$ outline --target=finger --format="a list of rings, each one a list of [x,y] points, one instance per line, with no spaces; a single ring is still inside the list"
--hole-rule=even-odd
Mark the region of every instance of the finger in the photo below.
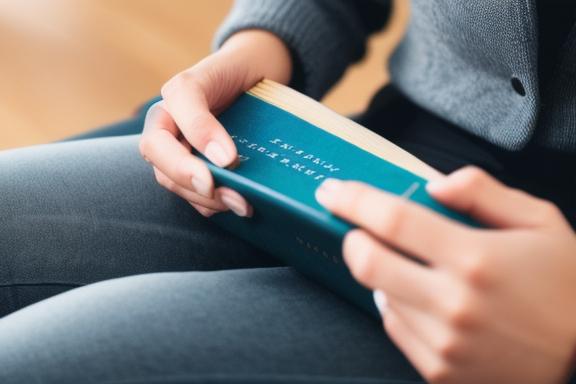
[[[181,132],[166,109],[166,103],[164,100],[160,100],[152,105],[148,110],[145,117],[143,132],[144,137],[158,130],[166,130],[173,136],[177,138]]]
[[[162,89],[162,94],[166,102],[166,107],[176,124],[193,147],[202,153],[212,162],[221,167],[226,167],[235,161],[237,157],[236,148],[231,138],[212,113],[213,100],[207,101],[207,94],[215,92],[214,87],[202,85],[205,76],[195,76],[195,71],[186,71],[172,78]],[[234,99],[235,95],[229,98]]]
[[[387,247],[375,239],[368,233],[360,229],[349,231],[344,240],[343,249],[344,258],[352,274],[358,281],[372,290],[381,290],[385,293],[389,303],[388,307],[395,305],[414,308],[428,316],[434,316],[439,319],[457,329],[467,329],[473,327],[481,316],[479,312],[480,305],[470,289],[467,289],[459,278],[453,276],[452,272],[441,269],[433,269],[413,262]]]
[[[555,206],[548,202],[537,198],[519,190],[510,188],[501,183],[485,172],[476,167],[466,167],[445,177],[430,181],[426,187],[431,196],[443,205],[466,214],[488,226],[499,228],[526,228],[535,227],[551,221],[561,215],[559,211]]]
[[[189,201],[190,205],[196,209],[200,214],[206,217],[209,217],[219,212],[194,203],[193,203]]]
[[[398,250],[432,265],[446,261],[450,262],[461,254],[466,247],[471,233],[469,228],[417,204],[358,182],[345,182],[334,179],[328,179],[316,190],[316,197],[319,202],[333,213],[365,229],[378,239]]]
[[[223,212],[228,210],[228,208],[221,200],[218,195],[215,194],[214,198],[207,198],[193,191],[182,187],[174,182],[165,175],[161,173],[158,169],[154,167],[154,171],[158,182],[165,188],[183,198],[196,206],[201,206],[215,212]]]
[[[383,320],[385,329],[390,338],[409,360],[418,372],[431,382],[438,382],[447,371],[447,366],[438,357],[430,347],[420,340],[406,324],[402,318],[398,316],[394,310],[390,309],[385,316]]]
[[[444,361],[463,363],[470,360],[473,347],[467,335],[472,326],[455,325],[448,319],[443,318],[433,312],[422,309],[398,300],[389,300],[389,307],[402,321],[406,328],[423,344],[440,359]]]
[[[216,195],[220,197],[221,201],[232,211],[237,215],[241,217],[246,217],[250,218],[253,214],[253,207],[237,192],[229,188],[225,187],[221,187],[216,189]]]
[[[437,281],[434,275],[435,271],[408,259],[380,242],[363,230],[358,229],[348,232],[344,239],[343,246],[343,253],[345,261],[355,279],[365,286],[372,290],[377,289],[383,290],[389,297],[410,303],[416,306],[426,309],[430,308],[432,304],[432,298],[438,286]]]
[[[140,145],[140,149],[144,157],[153,164],[163,175],[181,187],[197,193],[207,198],[213,198],[213,182],[211,174],[207,166],[204,162],[190,153],[188,147],[180,143],[177,138],[178,130],[170,116],[164,108],[162,101],[151,107],[151,111],[147,114],[144,133]]]

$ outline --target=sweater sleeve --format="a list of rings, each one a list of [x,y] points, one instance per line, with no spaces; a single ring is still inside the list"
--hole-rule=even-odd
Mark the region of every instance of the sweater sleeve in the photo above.
[[[294,63],[294,69],[290,86],[319,100],[337,80],[341,77],[348,65],[364,56],[366,41],[369,34],[382,28],[389,17],[391,6],[388,0],[365,0],[359,1],[337,0],[237,0],[229,14],[216,33],[213,43],[213,50],[218,49],[223,42],[233,34],[243,29],[261,29],[270,31],[280,37],[288,46],[291,51]]]

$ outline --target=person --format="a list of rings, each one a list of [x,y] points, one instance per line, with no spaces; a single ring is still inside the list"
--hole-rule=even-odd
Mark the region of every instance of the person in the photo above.
[[[355,279],[374,291],[383,324],[263,252],[222,231],[203,218],[228,210],[245,217],[250,204],[232,190],[214,187],[210,173],[194,153],[199,152],[221,167],[234,162],[237,149],[216,118],[237,96],[265,77],[320,98],[351,62],[361,57],[366,36],[383,26],[391,10],[388,2],[238,0],[215,38],[215,53],[170,80],[162,89],[163,99],[149,109],[142,136],[103,137],[0,152],[0,311],[0,380],[4,382],[165,382],[387,383],[438,382],[561,383],[570,380],[576,360],[576,309],[575,158],[576,148],[575,79],[576,37],[574,4],[539,1],[412,1],[410,24],[389,65],[393,83],[378,93],[360,121],[448,174],[426,185],[434,199],[481,222],[486,228],[473,230],[410,203],[354,181],[326,180],[316,192],[317,200],[336,215],[359,226],[346,235],[342,252]],[[402,257],[404,251],[422,262]]]

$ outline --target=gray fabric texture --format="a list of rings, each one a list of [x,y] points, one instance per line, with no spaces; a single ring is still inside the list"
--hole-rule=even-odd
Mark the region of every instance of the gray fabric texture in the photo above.
[[[321,98],[325,93],[341,76],[349,64],[360,59],[365,51],[365,43],[369,34],[382,27],[389,12],[389,1],[372,2],[368,1],[334,1],[312,0],[308,1],[294,0],[277,1],[261,0],[238,0],[222,25],[216,33],[213,43],[214,51],[232,34],[241,30],[255,28],[269,30],[283,39],[292,51],[295,58],[301,65],[301,71],[304,77],[299,90],[317,99]]]
[[[187,202],[157,184],[150,165],[138,153],[139,135],[67,142],[0,152],[0,357],[0,384],[67,383],[312,383],[416,383],[422,380],[385,334],[380,322],[267,254],[227,233],[196,212]]]
[[[547,99],[550,103],[542,103],[537,76],[537,18],[535,0],[486,0],[482,1],[424,0],[412,0],[410,21],[405,36],[390,61],[390,71],[394,84],[418,105],[476,135],[509,150],[521,150],[536,136],[536,141],[543,146],[566,152],[576,152],[576,101],[574,67],[576,33],[571,33]],[[219,30],[214,41],[214,47],[218,47],[231,34],[244,28],[259,28],[269,30],[279,35],[293,51],[303,69],[302,91],[319,100],[349,64],[360,57],[361,52],[356,48],[361,39],[366,37],[375,29],[366,29],[365,25],[373,25],[374,8],[352,8],[355,3],[347,0],[285,1],[265,0],[253,1],[243,0],[236,3],[232,13]],[[524,92],[518,93],[512,85],[513,80],[520,84]],[[382,26],[390,13],[382,11]]]
[[[547,107],[542,110],[541,123],[542,129],[537,132],[537,140],[545,143],[552,148],[559,149],[570,148],[574,149],[576,146],[576,125],[576,28],[573,28],[566,43],[550,87],[543,96],[543,102]]]
[[[111,280],[76,289],[37,303],[0,320],[0,380],[3,384],[42,383],[99,383],[144,382],[227,383],[250,382],[273,383],[283,382],[378,383],[421,383],[419,376],[386,336],[379,322],[288,267],[209,272],[181,272],[148,274]]]
[[[281,265],[277,260],[225,232],[198,214],[186,201],[166,190],[156,182],[150,165],[143,160],[138,151],[139,136],[128,136],[116,139],[83,140],[0,152],[0,317],[37,300],[76,287],[107,279],[144,273],[193,270],[204,271]],[[220,254],[217,258],[205,256],[214,252]]]

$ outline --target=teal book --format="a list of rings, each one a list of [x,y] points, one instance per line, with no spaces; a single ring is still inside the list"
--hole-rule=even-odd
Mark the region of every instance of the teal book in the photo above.
[[[327,177],[345,180],[358,180],[419,203],[445,215],[464,222],[470,221],[435,202],[426,192],[424,187],[428,179],[439,176],[438,172],[406,152],[366,129],[328,109],[315,101],[284,86],[265,80],[240,97],[218,118],[235,142],[241,162],[235,170],[224,169],[207,162],[217,186],[226,186],[239,192],[253,207],[252,218],[239,217],[229,211],[211,217],[222,227],[271,254],[375,316],[379,315],[372,298],[372,293],[354,280],[342,258],[342,239],[353,226],[333,215],[316,202],[314,192]]]

